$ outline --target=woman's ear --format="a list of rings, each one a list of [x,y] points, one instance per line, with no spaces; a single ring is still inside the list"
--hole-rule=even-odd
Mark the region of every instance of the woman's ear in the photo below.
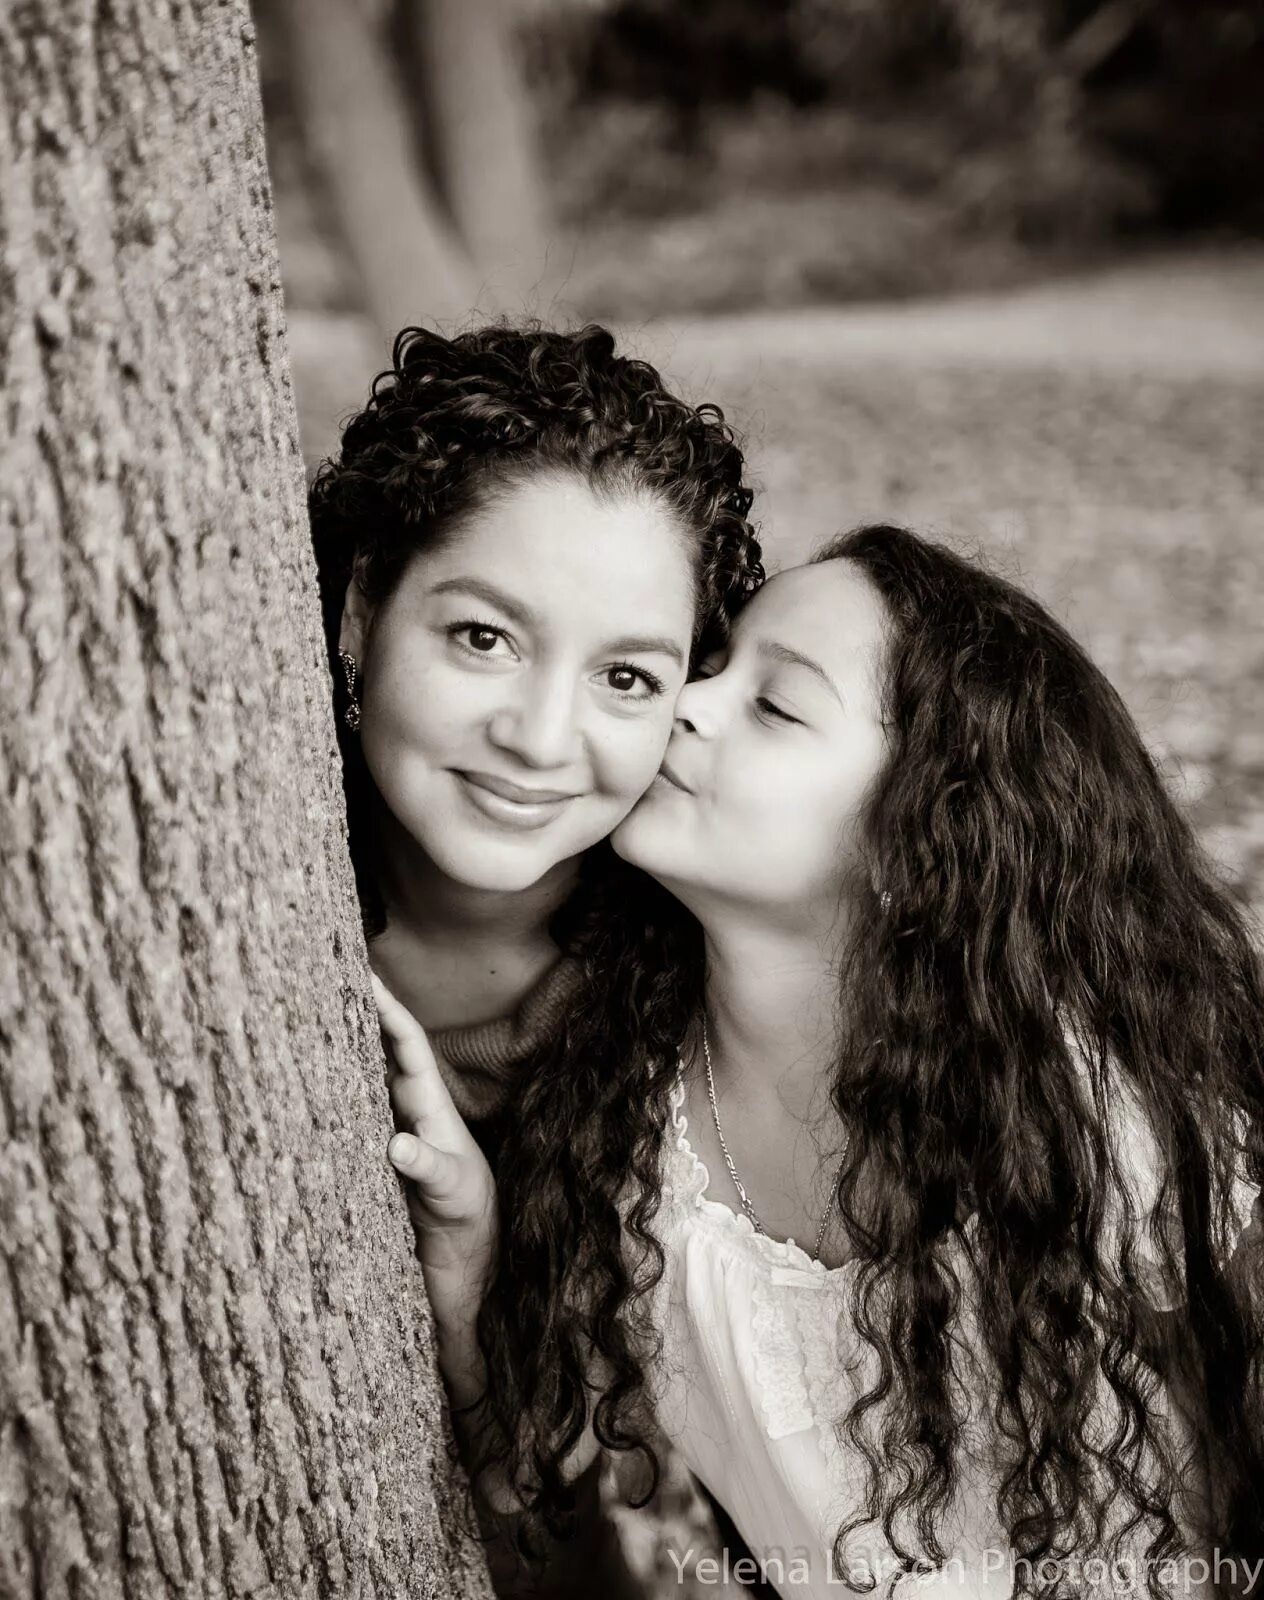
[[[342,613],[339,638],[339,649],[348,653],[359,663],[363,661],[365,645],[372,623],[374,607],[364,592],[357,576],[353,574],[347,586]]]

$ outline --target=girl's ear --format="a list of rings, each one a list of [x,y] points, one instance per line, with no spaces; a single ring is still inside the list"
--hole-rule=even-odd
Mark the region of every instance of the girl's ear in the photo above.
[[[339,649],[348,652],[358,663],[363,661],[365,645],[373,618],[374,607],[362,589],[358,578],[354,573],[347,585],[340,627]]]

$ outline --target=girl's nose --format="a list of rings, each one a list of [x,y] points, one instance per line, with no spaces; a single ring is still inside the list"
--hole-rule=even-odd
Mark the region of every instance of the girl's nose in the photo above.
[[[512,686],[505,700],[493,713],[488,724],[488,735],[492,743],[530,767],[543,770],[558,769],[573,765],[582,754],[582,741],[577,715],[575,687],[571,679],[560,674],[552,674],[531,680],[529,675]]]
[[[677,699],[674,718],[675,726],[678,730],[693,733],[703,738],[712,738],[718,730],[719,716],[718,690],[714,686],[716,681],[714,677],[693,679],[683,687]]]

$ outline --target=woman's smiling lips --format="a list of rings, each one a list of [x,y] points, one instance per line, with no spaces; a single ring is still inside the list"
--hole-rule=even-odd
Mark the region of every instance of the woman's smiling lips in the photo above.
[[[467,800],[486,817],[501,825],[528,830],[542,827],[555,818],[569,801],[581,797],[575,793],[546,789],[529,789],[494,774],[452,769]]]

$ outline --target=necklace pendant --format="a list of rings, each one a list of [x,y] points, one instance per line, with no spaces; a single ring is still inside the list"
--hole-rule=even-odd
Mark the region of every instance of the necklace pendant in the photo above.
[[[701,1019],[702,1043],[709,1101],[715,1130],[725,1164],[738,1197],[744,1215],[758,1234],[766,1233],[739,1177],[722,1130],[715,1088],[705,1009]],[[833,1205],[834,1195],[846,1158],[846,1151],[840,1162],[816,1239],[815,1247],[810,1258],[814,1264],[819,1261]]]

